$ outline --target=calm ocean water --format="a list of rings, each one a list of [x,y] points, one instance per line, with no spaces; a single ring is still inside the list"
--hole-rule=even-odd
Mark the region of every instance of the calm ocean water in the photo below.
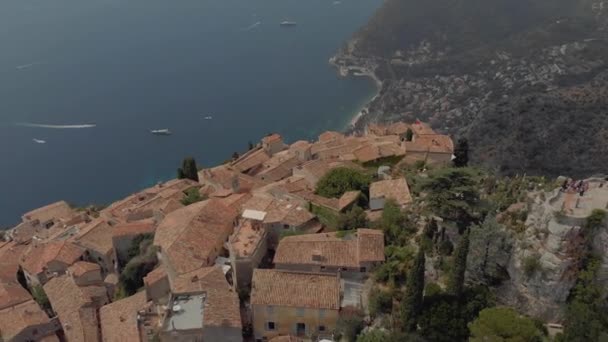
[[[246,149],[248,141],[256,141],[267,132],[280,131],[288,141],[313,137],[323,130],[343,128],[350,118],[375,92],[373,82],[363,78],[340,79],[327,61],[355,30],[364,24],[382,0],[289,0],[2,0],[0,4],[0,183],[0,226],[15,224],[23,212],[62,198],[74,204],[107,203],[161,180],[173,177],[183,156],[193,155],[201,166],[211,166],[229,158],[232,152]],[[18,123],[57,125],[96,124],[95,128],[63,129],[35,127]],[[169,128],[174,134],[168,137],[152,136],[149,129]],[[285,19],[297,21],[297,28],[279,28],[279,22]],[[35,143],[33,139],[45,140],[46,144]]]

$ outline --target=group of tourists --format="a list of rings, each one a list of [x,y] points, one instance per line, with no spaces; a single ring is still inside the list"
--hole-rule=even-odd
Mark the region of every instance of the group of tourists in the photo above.
[[[561,191],[568,193],[579,193],[580,196],[584,196],[585,192],[589,191],[589,182],[584,180],[577,180],[579,181],[569,178],[564,181],[561,188]]]

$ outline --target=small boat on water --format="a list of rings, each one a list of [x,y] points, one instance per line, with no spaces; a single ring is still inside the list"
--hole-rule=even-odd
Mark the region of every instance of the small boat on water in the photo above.
[[[38,144],[46,144],[46,141],[44,140],[34,138],[33,141]]]
[[[293,27],[297,25],[298,24],[294,21],[285,20],[280,23],[281,28],[282,27]]]
[[[207,120],[211,120],[214,118],[211,116],[205,116],[204,119]]]
[[[151,130],[150,133],[156,135],[170,135],[173,133],[168,129],[158,129],[156,130]]]

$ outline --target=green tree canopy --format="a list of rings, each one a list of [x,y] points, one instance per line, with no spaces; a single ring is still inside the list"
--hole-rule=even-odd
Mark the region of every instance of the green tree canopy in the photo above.
[[[388,199],[385,204],[380,221],[376,223],[378,228],[382,229],[385,234],[385,240],[397,245],[406,243],[409,235],[417,230],[417,226],[409,218],[406,212],[401,209],[393,199]]]
[[[413,266],[408,275],[407,285],[401,305],[401,327],[404,332],[412,332],[416,330],[418,319],[422,309],[424,285],[425,259],[424,251],[420,248]]]
[[[564,334],[564,341],[582,342],[587,341],[608,341],[608,339],[603,340],[599,337],[608,338],[608,303],[606,299],[602,299],[605,291],[596,279],[601,266],[601,261],[596,258],[590,258],[587,262],[586,266],[579,274],[576,285],[571,291],[571,298],[566,311],[566,316]]]
[[[481,225],[473,225],[470,229],[470,238],[469,255],[467,259],[467,278],[473,283],[483,285],[496,285],[509,278],[506,269],[511,254],[513,243],[513,239],[510,233],[492,217],[487,217]]]
[[[330,198],[338,198],[349,191],[360,190],[367,198],[369,193],[369,185],[371,182],[371,177],[363,172],[354,169],[341,167],[332,170],[322,177],[317,184],[316,193],[319,195]]]
[[[205,197],[200,195],[200,192],[198,188],[192,188],[188,190],[187,190],[184,196],[180,201],[183,205],[187,206],[194,203],[199,202],[205,199]]]
[[[198,182],[199,180],[198,175],[198,171],[195,159],[191,157],[188,157],[184,159],[182,163],[182,167],[178,169],[177,173],[178,179],[189,179]]]
[[[436,214],[446,220],[455,222],[461,232],[477,219],[477,208],[479,204],[479,191],[476,178],[477,174],[473,169],[467,168],[444,168],[432,171],[427,179],[422,182],[420,186],[422,191],[426,192],[426,200],[430,209]]]
[[[48,298],[46,293],[41,285],[36,285],[32,287],[32,289],[31,293],[34,299],[44,310],[48,312],[52,312],[51,304]]]
[[[459,298],[462,293],[464,288],[465,276],[469,246],[469,230],[467,230],[461,238],[456,248],[454,258],[454,265],[452,269],[448,283],[448,292]]]
[[[353,208],[344,214],[339,216],[338,220],[336,225],[338,230],[351,230],[359,228],[363,228],[368,227],[369,221],[368,223],[366,212],[360,207],[355,205]]]
[[[420,335],[428,341],[447,342],[460,341],[464,341],[468,339],[469,331],[466,324],[474,320],[482,309],[494,305],[494,301],[490,290],[484,287],[474,287],[472,288],[466,288],[463,294],[460,298],[454,296],[443,292],[431,291],[424,297],[423,310],[419,320],[420,330]]]
[[[543,334],[537,327],[532,319],[521,315],[513,309],[505,307],[494,307],[485,309],[481,311],[478,318],[469,325],[471,335],[470,342],[496,341],[515,342],[534,342],[543,340]]]

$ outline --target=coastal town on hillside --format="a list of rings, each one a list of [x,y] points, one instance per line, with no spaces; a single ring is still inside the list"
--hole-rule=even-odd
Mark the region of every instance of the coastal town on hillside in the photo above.
[[[389,200],[404,208],[412,202],[407,180],[391,171],[398,165],[411,165],[422,162],[436,167],[451,164],[454,148],[451,137],[434,132],[428,125],[418,121],[412,124],[369,125],[363,134],[349,136],[336,132],[325,132],[314,142],[300,141],[287,145],[279,134],[268,135],[244,154],[223,165],[199,170],[195,177],[171,180],[133,194],[102,209],[74,208],[62,201],[25,213],[20,224],[6,232],[0,250],[0,334],[3,341],[334,341],[336,325],[341,315],[352,310],[366,310],[369,293],[368,279],[371,272],[385,261],[384,231],[365,227],[337,232],[327,218],[345,213],[367,196],[365,214],[370,221],[378,218]],[[347,191],[336,197],[324,197],[315,191],[318,181],[335,169],[352,169],[373,173],[368,195],[357,191]]]

